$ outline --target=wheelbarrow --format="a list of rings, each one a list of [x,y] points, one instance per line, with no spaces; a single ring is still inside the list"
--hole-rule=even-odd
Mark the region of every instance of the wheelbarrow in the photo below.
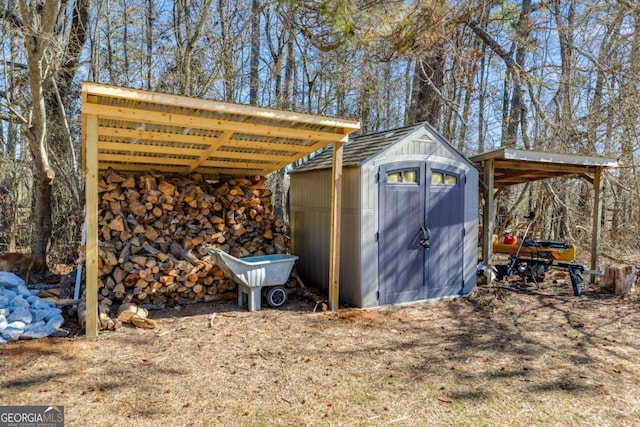
[[[261,307],[261,301],[264,287],[267,302],[271,307],[278,308],[286,303],[288,295],[283,285],[288,279],[294,264],[299,256],[284,254],[277,254],[237,258],[217,248],[208,248],[208,252],[215,260],[218,267],[238,285],[238,304],[243,305],[247,303],[249,311],[259,311]]]

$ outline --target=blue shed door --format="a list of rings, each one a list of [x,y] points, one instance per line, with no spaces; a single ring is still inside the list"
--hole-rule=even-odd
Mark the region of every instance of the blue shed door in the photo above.
[[[459,294],[462,290],[463,240],[464,180],[463,175],[443,165],[431,164],[427,165],[423,162],[401,162],[382,166],[379,173],[379,228],[378,232],[379,304],[390,304]]]
[[[426,168],[424,162],[404,162],[382,166],[379,173],[379,233],[378,237],[379,277],[379,294],[380,304],[392,304],[425,298],[424,281],[425,248],[420,244],[424,222]]]
[[[430,233],[430,248],[427,255],[426,272],[427,298],[435,298],[460,294],[463,289],[463,268],[464,214],[464,176],[461,172],[454,169],[430,164],[428,168],[428,187],[426,205],[426,223]]]

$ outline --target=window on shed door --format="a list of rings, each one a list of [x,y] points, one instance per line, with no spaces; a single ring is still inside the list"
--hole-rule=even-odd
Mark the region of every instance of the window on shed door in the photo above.
[[[418,174],[417,170],[413,169],[408,169],[410,170],[395,171],[387,174],[387,183],[392,184],[417,184]]]
[[[458,184],[458,176],[456,175],[446,173],[438,171],[433,171],[431,175],[431,185],[439,185],[454,186]]]

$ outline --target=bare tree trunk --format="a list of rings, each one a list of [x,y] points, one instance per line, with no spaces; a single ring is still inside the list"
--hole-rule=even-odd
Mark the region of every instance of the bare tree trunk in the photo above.
[[[51,201],[51,184],[55,176],[54,171],[49,162],[47,134],[47,111],[45,103],[46,99],[44,88],[46,72],[46,55],[49,51],[53,38],[56,22],[61,6],[60,1],[51,1],[46,3],[44,9],[39,11],[34,4],[21,0],[20,5],[22,19],[29,33],[41,35],[41,37],[24,37],[29,73],[29,80],[33,109],[33,116],[31,125],[26,129],[26,133],[35,167],[35,194],[34,209],[32,217],[36,237],[32,244],[32,254],[41,265],[46,265],[46,255],[52,230]]]
[[[274,94],[276,108],[286,108],[289,96],[287,87],[283,88],[283,77],[282,79],[285,51],[288,43],[289,33],[282,28],[279,30],[272,30],[272,19],[274,18],[271,14],[271,9],[265,10],[265,27],[264,31],[266,40],[266,44],[270,54],[272,62],[271,80],[273,80]],[[258,21],[257,40],[252,40],[252,60],[254,59],[253,53],[257,53],[255,59],[259,60],[260,55],[259,18]],[[256,60],[255,69],[256,74],[255,78],[258,79],[258,65]],[[253,26],[252,28],[252,38],[254,37]],[[257,47],[254,52],[254,41]],[[276,37],[275,42],[273,37],[274,32]],[[253,73],[254,69],[252,64],[251,72]],[[259,84],[259,80],[256,80],[256,84]],[[257,101],[257,90],[256,92],[256,103]],[[282,20],[285,22],[286,27],[286,20]]]
[[[413,91],[409,122],[414,123],[424,121],[428,122],[437,128],[440,126],[442,114],[442,89],[444,85],[444,69],[445,55],[442,47],[437,46],[426,56],[418,59],[414,70]]]
[[[361,126],[361,132],[364,134],[370,133],[372,130],[371,116],[372,112],[372,101],[371,96],[372,94],[371,85],[375,84],[370,77],[365,77],[360,84],[359,92],[358,107]]]
[[[147,7],[146,12],[146,59],[146,88],[150,90],[152,89],[153,61],[153,53],[154,49],[153,36],[154,14],[154,0],[146,0]]]
[[[12,252],[16,250],[17,244],[17,232],[19,205],[19,192],[20,188],[17,176],[17,172],[19,168],[20,160],[16,158],[18,152],[17,148],[19,144],[19,125],[14,117],[9,117],[7,125],[6,138],[2,155],[6,161],[2,167],[2,181],[0,187],[0,225],[7,245],[4,249]],[[9,41],[10,63],[5,65],[7,74],[9,79],[8,86],[9,91],[8,95],[10,99],[15,99],[17,95],[17,87],[15,79],[16,75],[16,67],[18,55],[18,48],[15,37],[11,37]]]
[[[174,8],[174,29],[178,50],[177,55],[178,67],[181,71],[180,88],[180,93],[184,95],[191,96],[194,92],[192,77],[193,69],[193,56],[196,45],[200,39],[205,25],[208,20],[212,0],[204,0],[201,7],[197,22],[194,28],[191,15],[197,13],[193,8],[192,3],[188,0],[182,0],[177,2]]]
[[[293,88],[294,84],[293,79],[296,65],[295,54],[295,33],[290,27],[287,31],[288,36],[287,41],[287,56],[284,77],[282,99],[281,105],[285,108],[285,106],[288,102],[288,108],[294,108],[295,97]]]
[[[34,236],[32,243],[32,254],[42,266],[46,266],[47,252],[52,234],[52,202],[53,182],[56,175],[50,160],[51,153],[60,152],[67,161],[70,168],[67,178],[71,187],[76,189],[80,185],[73,178],[76,166],[74,149],[71,144],[65,110],[63,104],[70,94],[70,84],[78,67],[80,54],[86,41],[88,16],[88,1],[80,0],[74,3],[72,21],[65,26],[59,22],[65,15],[61,1],[48,1],[43,4],[21,0],[19,4],[24,34],[29,34],[24,40],[29,76],[29,90],[31,98],[31,121],[25,125],[24,133],[28,141],[34,165],[34,185],[32,217]],[[66,169],[62,160],[57,160],[58,167]],[[63,122],[56,127],[48,124]]]
[[[481,86],[478,101],[478,153],[483,153],[485,150],[485,127],[486,127],[484,114],[485,100],[487,96],[488,80],[490,74],[488,70],[491,63],[491,58],[486,55],[487,48],[486,44],[482,46],[482,50],[480,70],[480,78]]]
[[[637,172],[636,161],[634,155],[634,147],[640,147],[640,136],[638,132],[638,113],[637,109],[640,101],[640,10],[637,6],[628,12],[633,16],[634,29],[632,33],[629,57],[629,71],[621,86],[620,94],[626,98],[619,103],[622,109],[621,114],[622,135],[620,139],[620,160],[625,164],[631,165],[634,167],[621,169],[619,178],[621,183],[631,183],[631,190],[630,199],[640,201],[640,178]],[[617,206],[618,211],[628,218],[622,217],[622,222],[630,222],[634,224],[636,229],[640,228],[640,216],[637,205],[634,209],[627,209],[623,206]]]
[[[251,38],[250,68],[249,95],[249,104],[253,105],[257,105],[258,101],[259,73],[260,47],[260,0],[252,0]]]
[[[411,121],[411,116],[412,112],[411,107],[411,97],[412,99],[411,82],[412,68],[414,65],[415,59],[409,59],[406,64],[405,73],[405,89],[404,93],[405,95],[404,100],[405,112],[403,125],[408,125]]]
[[[114,61],[113,54],[114,49],[112,45],[111,37],[107,37],[107,70],[109,74],[109,82],[112,84],[118,84],[119,82],[116,76],[117,74],[115,69],[115,65]],[[105,10],[108,12],[104,15],[106,16],[106,34],[112,34],[111,18],[109,13],[110,5],[110,0],[106,0],[106,5]],[[96,74],[99,76],[99,69]]]
[[[129,66],[129,29],[128,4],[127,0],[124,0],[122,5],[123,9],[123,41],[122,45],[124,62],[124,72],[125,84],[126,86],[130,85],[129,74],[130,67]]]
[[[524,102],[524,96],[525,90],[519,77],[517,70],[510,70],[513,74],[513,90],[511,96],[511,102],[509,114],[507,121],[506,136],[503,144],[508,147],[515,147],[517,142],[517,133],[522,121],[522,116],[527,114],[527,108]],[[526,42],[531,31],[531,0],[522,0],[521,11],[516,31],[516,38],[515,43],[517,46],[515,52],[515,63],[518,69],[524,69],[524,65],[526,52]],[[524,128],[520,128],[523,135],[528,131]]]
[[[235,93],[235,69],[232,54],[232,49],[233,41],[231,38],[231,25],[230,18],[227,14],[229,5],[228,0],[218,0],[219,19],[220,23],[221,53],[219,57],[222,65],[222,72],[224,81],[223,85],[224,89],[224,99],[231,102],[234,101]]]

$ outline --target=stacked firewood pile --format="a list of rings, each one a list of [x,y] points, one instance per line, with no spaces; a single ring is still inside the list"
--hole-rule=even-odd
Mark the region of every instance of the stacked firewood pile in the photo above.
[[[237,257],[287,252],[286,240],[282,232],[282,221],[275,218],[271,210],[271,192],[264,187],[264,178],[258,176],[221,179],[215,183],[207,182],[198,175],[173,178],[151,174],[125,176],[109,169],[99,181],[99,296],[102,305],[114,302],[129,302],[145,304],[181,304],[234,298],[236,285],[212,262],[207,253],[207,246],[219,247]]]

